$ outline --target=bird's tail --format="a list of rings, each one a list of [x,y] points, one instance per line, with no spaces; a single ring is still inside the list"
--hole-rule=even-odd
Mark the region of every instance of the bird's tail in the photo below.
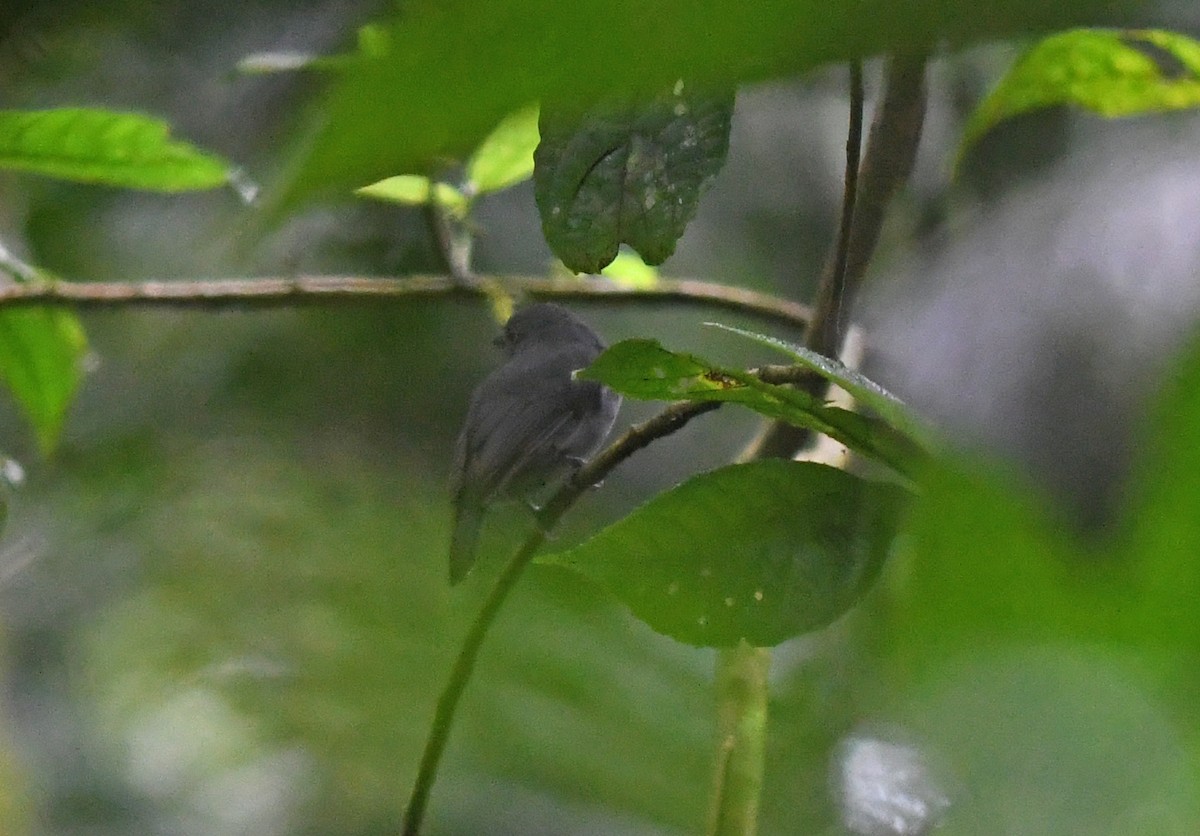
[[[457,584],[467,575],[475,562],[484,509],[481,503],[465,498],[456,503],[454,524],[450,547],[449,573],[451,585]]]

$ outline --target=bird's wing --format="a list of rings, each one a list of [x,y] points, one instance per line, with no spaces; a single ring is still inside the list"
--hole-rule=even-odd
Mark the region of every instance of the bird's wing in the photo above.
[[[578,383],[571,379],[571,372],[587,365],[588,359],[568,350],[535,359],[515,357],[495,371],[481,383],[472,399],[463,433],[459,441],[458,494],[476,496],[484,500],[504,491],[522,476],[553,464],[559,456],[555,446],[567,433],[567,428],[578,419]]]

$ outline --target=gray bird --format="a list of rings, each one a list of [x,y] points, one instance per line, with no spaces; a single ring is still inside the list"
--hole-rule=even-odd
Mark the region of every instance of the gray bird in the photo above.
[[[612,427],[621,401],[620,396],[597,382],[572,379],[572,373],[589,365],[606,346],[591,328],[572,313],[558,305],[545,303],[522,308],[510,318],[496,344],[506,352],[507,360],[480,383],[471,397],[466,420],[458,439],[453,478],[455,518],[450,551],[450,578],[452,585],[466,577],[474,562],[485,507],[499,499],[530,499],[566,477],[599,449]]]

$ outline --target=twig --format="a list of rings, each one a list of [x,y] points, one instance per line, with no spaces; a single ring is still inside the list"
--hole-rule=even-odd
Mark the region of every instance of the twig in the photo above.
[[[853,217],[848,236],[839,233],[838,243],[823,273],[807,346],[830,357],[838,355],[844,335],[835,323],[853,304],[879,240],[886,212],[895,194],[907,180],[914,164],[925,113],[924,56],[899,56],[890,59],[886,72],[884,95],[873,121],[857,179],[855,195],[847,194],[846,200],[854,203],[853,213],[843,212],[843,218]],[[743,454],[744,458],[780,457],[791,458],[811,440],[811,433],[782,422],[772,422]],[[819,397],[827,387],[827,382],[814,375],[807,384],[808,390]]]
[[[502,605],[543,542],[546,535],[584,492],[604,479],[614,468],[654,440],[675,432],[695,417],[718,408],[721,402],[682,402],[671,405],[658,415],[629,429],[624,435],[582,467],[543,507],[538,517],[539,526],[526,540],[507,564],[466,635],[446,685],[439,699],[405,815],[403,829],[404,836],[418,836],[440,761],[451,730],[455,711],[472,673],[481,646]]]
[[[814,305],[814,321],[821,323],[821,327],[810,329],[806,341],[808,347],[819,353],[830,354],[829,347],[837,344],[841,337],[842,326],[849,302],[846,285],[847,268],[858,190],[862,137],[864,102],[864,89],[862,63],[858,59],[850,65],[850,117],[845,148],[846,157],[842,209],[833,254],[822,275]]]
[[[653,286],[633,288],[595,277],[545,278],[522,276],[477,277],[467,285],[443,275],[414,275],[399,278],[340,276],[271,277],[119,282],[40,281],[35,276],[27,283],[0,283],[0,307],[19,305],[50,305],[81,308],[104,308],[137,306],[221,308],[226,307],[274,307],[386,299],[402,300],[442,296],[483,297],[488,282],[518,294],[540,299],[586,302],[690,303],[750,314],[790,327],[804,327],[810,319],[810,309],[805,305],[740,287],[690,279],[659,279]]]

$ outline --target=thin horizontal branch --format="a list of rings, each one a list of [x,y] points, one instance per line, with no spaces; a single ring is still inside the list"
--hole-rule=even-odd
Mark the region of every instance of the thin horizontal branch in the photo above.
[[[29,281],[0,284],[0,307],[16,305],[52,305],[78,308],[157,307],[284,307],[304,304],[444,296],[481,297],[491,288],[541,299],[586,302],[692,303],[752,314],[780,324],[804,327],[811,314],[807,306],[746,288],[688,279],[661,279],[652,286],[637,289],[596,277],[544,278],[509,276],[482,277],[467,285],[445,276],[417,275],[397,278],[340,276],[317,276],[122,282]]]

